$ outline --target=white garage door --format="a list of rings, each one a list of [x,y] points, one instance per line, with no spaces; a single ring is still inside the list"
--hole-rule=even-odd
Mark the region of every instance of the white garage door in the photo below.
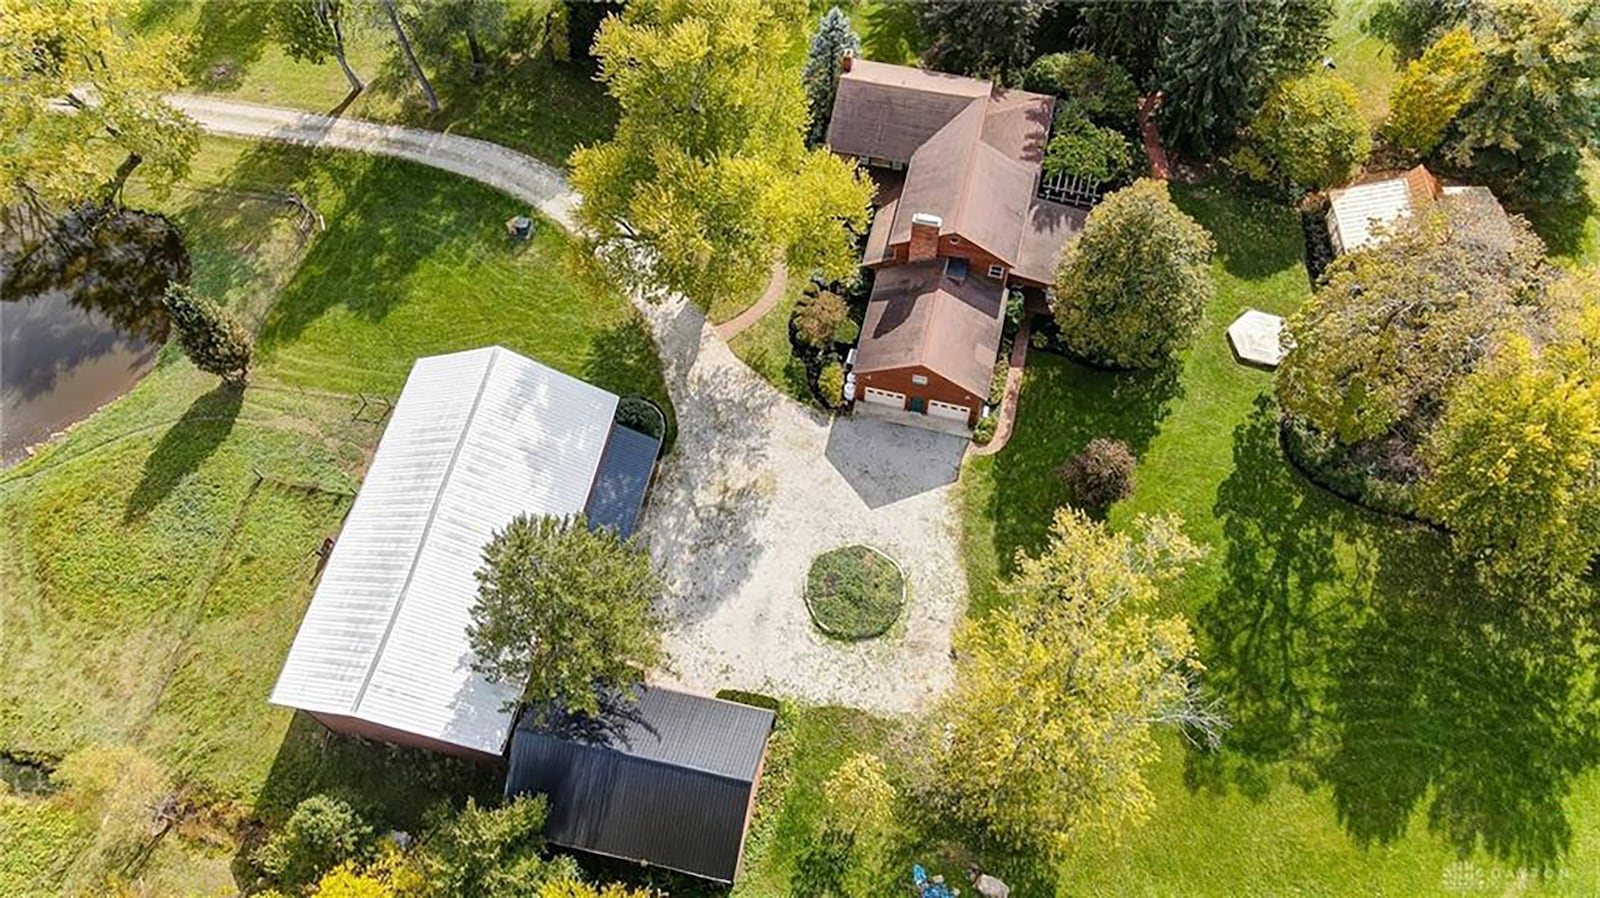
[[[898,408],[905,408],[905,395],[901,393],[877,389],[872,387],[866,387],[863,395],[864,401],[876,404],[889,405]]]
[[[958,420],[965,422],[969,419],[970,407],[957,405],[930,399],[928,408],[929,414],[936,417]]]

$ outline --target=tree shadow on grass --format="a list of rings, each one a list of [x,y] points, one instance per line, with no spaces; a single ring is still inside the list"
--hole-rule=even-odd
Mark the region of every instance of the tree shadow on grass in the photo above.
[[[1551,255],[1573,258],[1582,251],[1589,220],[1600,213],[1593,193],[1598,187],[1589,192],[1576,194],[1563,201],[1543,204],[1520,210],[1546,245]],[[1597,171],[1596,177],[1600,177],[1600,162],[1593,166]]]
[[[464,255],[500,235],[503,220],[521,207],[516,201],[484,186],[414,164],[386,158],[341,159],[335,153],[328,162],[355,167],[346,172],[354,177],[340,183],[336,214],[326,214],[327,229],[306,254],[293,280],[286,286],[262,327],[260,342],[264,350],[295,342],[309,326],[336,307],[370,321],[381,321],[395,305],[411,297],[409,276],[430,259]]]
[[[243,387],[222,383],[195,400],[181,418],[170,426],[145,461],[142,477],[127,501],[124,511],[124,524],[142,518],[157,506],[186,478],[200,467],[229,435],[242,405]]]
[[[1017,550],[1035,553],[1042,548],[1055,509],[1068,500],[1068,491],[1058,474],[1059,467],[1097,436],[1125,441],[1138,457],[1155,437],[1174,400],[1181,396],[1182,386],[1176,365],[1150,371],[1108,371],[1096,369],[1050,354],[1036,352],[1029,355],[1015,430],[1005,448],[993,457],[994,494],[986,514],[995,524],[994,542],[1002,577],[1011,575]]]
[[[261,55],[270,31],[272,4],[258,0],[204,0],[195,28],[191,32],[193,39],[184,68],[191,84],[204,89],[225,89],[236,87]]]
[[[1223,697],[1233,725],[1219,753],[1191,752],[1185,775],[1191,787],[1223,792],[1231,786],[1258,800],[1268,797],[1270,769],[1281,764],[1304,789],[1328,789],[1342,827],[1360,845],[1389,844],[1403,838],[1418,806],[1426,802],[1428,829],[1466,858],[1478,850],[1523,869],[1549,870],[1562,860],[1573,838],[1563,805],[1574,780],[1600,760],[1600,713],[1588,684],[1594,675],[1592,611],[1534,615],[1502,606],[1481,593],[1471,574],[1454,561],[1442,536],[1428,529],[1363,513],[1306,483],[1281,459],[1275,410],[1265,399],[1235,434],[1235,473],[1219,489],[1217,509],[1227,540],[1223,588],[1198,614],[1209,685]]]
[[[667,418],[666,433],[663,440],[663,452],[670,451],[676,439],[676,416],[661,375],[657,348],[647,325],[641,317],[630,310],[626,317],[599,332],[590,343],[590,351],[582,373],[583,379],[623,396],[638,395],[651,399],[661,407]]]
[[[1298,215],[1291,207],[1249,194],[1249,189],[1235,186],[1226,181],[1202,184],[1175,184],[1171,186],[1172,199],[1181,210],[1194,218],[1212,234],[1217,246],[1217,256],[1228,273],[1247,280],[1261,278],[1303,263],[1304,239]]]

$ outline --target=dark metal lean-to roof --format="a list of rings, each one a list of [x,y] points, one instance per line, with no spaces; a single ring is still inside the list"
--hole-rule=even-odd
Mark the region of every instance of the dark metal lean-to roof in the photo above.
[[[545,837],[555,845],[644,863],[731,884],[739,865],[748,813],[774,717],[772,711],[658,688],[640,687],[637,702],[615,702],[600,718],[554,714],[539,724],[528,714],[513,735],[505,795],[546,794],[550,805]]]
[[[639,432],[618,423],[613,423],[595,475],[585,507],[585,515],[590,528],[611,527],[624,539],[631,535],[642,507],[661,443],[657,438]]]

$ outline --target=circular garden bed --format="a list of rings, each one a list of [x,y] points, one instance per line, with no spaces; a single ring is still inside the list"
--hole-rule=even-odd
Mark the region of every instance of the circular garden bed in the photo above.
[[[882,552],[863,545],[853,545],[823,553],[813,560],[807,579],[804,596],[813,624],[830,637],[851,641],[871,638],[885,633],[900,615],[904,602],[904,581],[898,565]]]

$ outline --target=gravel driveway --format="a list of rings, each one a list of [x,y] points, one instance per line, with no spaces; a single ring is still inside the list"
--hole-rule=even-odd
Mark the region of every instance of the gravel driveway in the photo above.
[[[950,492],[968,441],[863,418],[833,422],[783,396],[732,355],[695,308],[680,299],[639,305],[656,334],[681,434],[664,466],[640,527],[671,587],[667,644],[673,669],[656,678],[708,694],[722,688],[753,690],[892,713],[917,710],[951,682],[950,634],[964,607],[966,592]],[[210,132],[398,156],[476,179],[534,204],[542,213],[571,229],[576,198],[560,171],[516,151],[472,138],[207,97],[177,94],[168,98]],[[801,595],[810,560],[823,551],[855,543],[870,544],[898,560],[907,577],[907,610],[886,636],[848,645],[824,639],[811,626]]]
[[[951,493],[967,441],[869,419],[829,420],[783,396],[737,359],[712,332],[697,309],[680,301],[643,307],[656,332],[679,425],[678,444],[665,463],[640,526],[671,588],[667,642],[673,669],[659,679],[701,692],[737,688],[887,712],[915,711],[945,689],[951,679],[950,629],[962,614],[966,593]],[[852,645],[825,639],[811,625],[801,595],[810,560],[819,553],[853,543],[868,543],[898,560],[907,575],[907,607],[900,622],[883,637]]]

